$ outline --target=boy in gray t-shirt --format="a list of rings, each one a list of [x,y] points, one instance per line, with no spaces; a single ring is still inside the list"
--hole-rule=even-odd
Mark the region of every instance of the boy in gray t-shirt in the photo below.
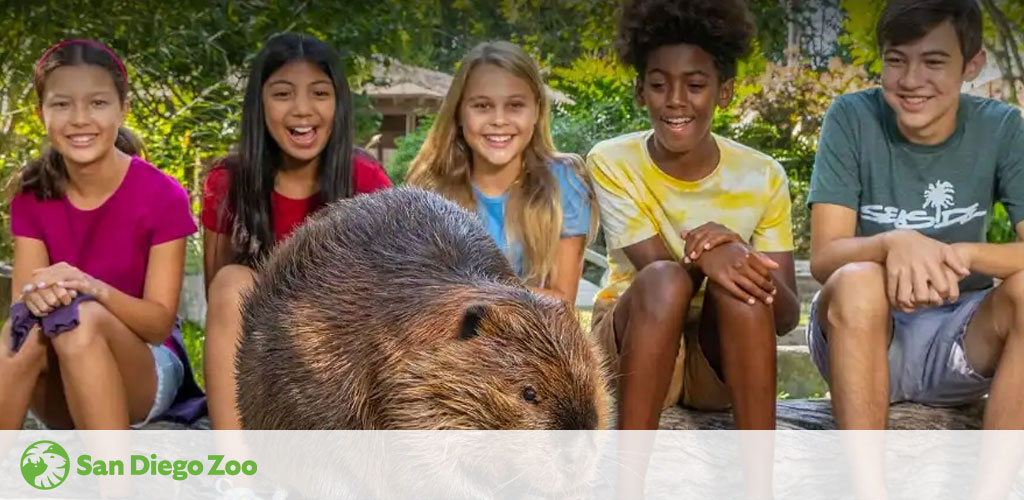
[[[1019,109],[994,100],[960,94],[962,82],[975,78],[986,61],[981,46],[981,13],[975,0],[891,0],[882,15],[877,33],[884,64],[881,87],[838,97],[825,116],[809,197],[812,213],[811,273],[824,287],[812,305],[808,338],[813,360],[830,384],[837,426],[848,429],[885,429],[889,402],[908,401],[937,405],[961,404],[990,395],[983,424],[986,429],[1024,429],[1024,255],[1024,243],[988,244],[985,237],[996,200],[1004,205],[1020,239],[1024,236],[1024,119]],[[992,277],[1003,280],[994,289]]]

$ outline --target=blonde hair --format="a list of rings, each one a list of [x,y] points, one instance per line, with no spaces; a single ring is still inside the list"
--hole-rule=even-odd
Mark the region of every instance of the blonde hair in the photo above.
[[[457,122],[465,85],[471,72],[481,65],[488,64],[501,68],[526,81],[537,99],[538,113],[531,140],[523,152],[523,169],[510,189],[505,225],[509,243],[520,242],[523,250],[523,273],[527,284],[544,287],[553,272],[563,217],[558,182],[548,166],[553,163],[562,162],[583,182],[584,198],[590,205],[590,225],[587,237],[588,244],[597,230],[597,208],[593,187],[579,155],[558,153],[555,149],[549,126],[550,106],[537,64],[528,54],[515,44],[499,41],[481,43],[472,49],[463,59],[424,143],[411,165],[406,180],[410,184],[435,191],[472,211],[476,211],[476,201],[471,182],[472,154]]]

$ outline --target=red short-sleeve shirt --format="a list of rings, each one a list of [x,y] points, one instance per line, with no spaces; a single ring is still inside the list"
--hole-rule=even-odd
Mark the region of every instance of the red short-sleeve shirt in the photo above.
[[[201,221],[204,227],[216,232],[226,234],[230,232],[234,216],[226,210],[219,218],[218,213],[228,195],[230,176],[228,169],[222,164],[211,169],[204,184],[203,201],[201,215]],[[304,199],[292,199],[273,191],[271,195],[271,211],[274,228],[275,242],[280,242],[289,236],[305,219],[309,215],[324,205],[317,195]],[[356,195],[367,193],[391,187],[391,182],[381,166],[368,154],[357,152],[353,154],[352,165],[353,189]]]

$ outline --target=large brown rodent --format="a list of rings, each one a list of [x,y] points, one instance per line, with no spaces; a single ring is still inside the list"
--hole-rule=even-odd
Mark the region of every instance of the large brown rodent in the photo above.
[[[590,339],[583,336],[571,306],[526,290],[475,215],[433,193],[413,188],[399,188],[343,200],[321,210],[272,252],[257,274],[257,282],[243,304],[243,333],[236,361],[239,405],[244,429],[607,429],[609,401],[598,352]]]

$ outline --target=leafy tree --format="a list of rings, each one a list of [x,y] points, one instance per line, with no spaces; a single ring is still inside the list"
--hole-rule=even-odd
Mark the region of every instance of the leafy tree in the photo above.
[[[385,167],[388,176],[395,185],[403,184],[409,167],[425,141],[428,132],[434,121],[434,116],[427,116],[420,119],[417,128],[412,132],[396,139],[397,149]]]

